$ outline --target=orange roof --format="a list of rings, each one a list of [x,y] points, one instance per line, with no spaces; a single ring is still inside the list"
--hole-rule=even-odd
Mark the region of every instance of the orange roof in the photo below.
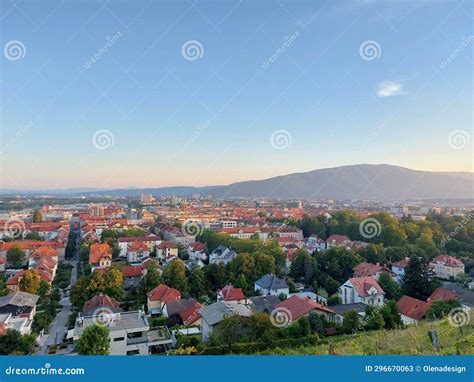
[[[460,295],[457,292],[445,289],[441,287],[439,287],[429,296],[428,301],[449,300],[450,300],[454,299]]]
[[[160,301],[163,303],[165,303],[170,301],[177,300],[181,298],[181,293],[175,289],[171,288],[164,284],[161,284],[155,288],[147,294],[149,300],[152,301]]]
[[[132,242],[132,243],[128,249],[128,252],[147,251],[149,250],[148,246],[144,243],[139,241],[134,241],[136,242]]]
[[[234,288],[232,284],[228,284],[219,292],[224,296],[224,301],[229,301],[242,300],[246,298],[241,288]]]
[[[181,312],[179,314],[181,318],[186,325],[189,325],[201,318],[201,311],[204,306],[197,302],[196,303],[188,307],[188,308]]]
[[[26,271],[27,270],[23,270],[19,272],[18,272],[12,277],[7,280],[7,285],[19,285],[20,282],[24,275]],[[38,274],[39,275],[41,280],[49,283],[52,281],[50,275],[41,269],[34,269]]]
[[[354,288],[355,288],[360,297],[364,297],[366,296],[370,288],[373,287],[377,289],[377,294],[384,294],[384,292],[374,277],[357,277],[355,278],[350,278],[349,280]]]
[[[405,295],[396,303],[400,313],[406,316],[414,319],[419,320],[424,317],[430,306],[430,303],[425,302],[411,297],[406,295]]]
[[[45,257],[57,257],[59,256],[59,252],[49,246],[42,246],[35,250],[32,256],[36,258]]]
[[[314,310],[319,310],[323,311],[327,313],[335,314],[335,312],[325,306],[315,302],[315,301],[297,296],[293,296],[288,299],[281,302],[275,306],[275,309],[282,308],[287,309],[290,313],[290,317],[291,321],[296,320]]]
[[[90,262],[91,264],[95,264],[99,263],[100,259],[104,257],[111,257],[112,255],[112,250],[108,244],[107,243],[101,244],[95,243],[90,246],[89,255]]]

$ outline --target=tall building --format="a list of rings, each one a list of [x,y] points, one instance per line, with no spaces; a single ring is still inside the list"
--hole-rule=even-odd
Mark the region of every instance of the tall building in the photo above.
[[[146,193],[142,193],[140,198],[141,202],[142,203],[146,204],[151,203],[154,201],[152,194]]]

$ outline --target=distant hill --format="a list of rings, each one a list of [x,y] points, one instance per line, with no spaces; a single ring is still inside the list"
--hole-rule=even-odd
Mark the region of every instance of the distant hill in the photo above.
[[[224,186],[197,187],[185,186],[154,188],[131,188],[110,190],[88,189],[42,190],[31,191],[11,190],[0,190],[1,194],[41,194],[101,196],[105,195],[122,196],[137,196],[143,193],[150,193],[157,197],[166,195],[187,196],[196,193],[222,198],[312,199],[357,200],[393,200],[416,199],[474,199],[474,174],[469,172],[436,172],[420,171],[386,164],[378,165],[361,164],[330,168],[320,169],[308,172],[284,175],[262,180],[253,180],[236,183]]]

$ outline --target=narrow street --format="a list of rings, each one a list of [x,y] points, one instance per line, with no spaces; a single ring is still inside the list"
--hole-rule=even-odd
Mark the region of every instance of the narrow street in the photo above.
[[[40,344],[40,348],[37,354],[40,355],[48,355],[48,347],[55,344],[59,344],[62,340],[64,336],[67,331],[68,318],[71,312],[72,306],[71,302],[69,297],[63,297],[60,302],[63,307],[61,311],[58,313],[49,327],[48,334],[43,335],[38,341]],[[73,285],[77,279],[77,268],[78,264],[76,259],[70,261],[65,262],[73,265],[71,275],[71,281],[69,286]]]

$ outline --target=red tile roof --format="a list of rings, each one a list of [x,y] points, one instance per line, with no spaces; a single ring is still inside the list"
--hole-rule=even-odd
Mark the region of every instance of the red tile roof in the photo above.
[[[406,258],[399,261],[393,263],[392,266],[393,266],[404,269],[405,268],[407,267],[409,260]]]
[[[363,262],[353,267],[354,273],[354,277],[364,277],[375,276],[376,274],[384,269],[380,264],[373,264],[365,262]]]
[[[163,249],[170,248],[175,249],[173,248],[178,248],[176,244],[171,241],[163,241],[156,247],[159,249]]]
[[[150,251],[149,250],[148,246],[144,243],[140,241],[135,241],[137,242],[132,242],[128,249],[128,253],[129,252],[148,251]]]
[[[384,292],[374,277],[357,277],[355,278],[350,278],[349,280],[353,286],[356,290],[360,297],[366,297],[371,287],[375,287],[377,290],[377,294],[384,294]]]
[[[7,285],[19,285],[20,282],[24,275],[26,271],[27,270],[23,270],[18,272],[13,276],[7,280]],[[51,277],[48,273],[41,269],[34,269],[38,274],[39,275],[41,280],[46,282],[49,283],[52,281]]]
[[[405,295],[396,303],[400,313],[406,316],[414,319],[419,320],[424,317],[430,306],[430,303],[425,302],[411,297],[406,295]]]
[[[84,303],[84,305],[83,310],[88,311],[92,310],[98,307],[120,308],[120,304],[118,301],[111,297],[107,295],[100,294],[93,297]]]
[[[459,267],[463,267],[464,265],[461,261],[451,256],[447,255],[441,255],[436,257],[430,262],[433,263],[439,262],[442,263],[448,267],[453,267],[457,268]]]
[[[224,299],[224,301],[244,300],[246,297],[243,292],[241,288],[234,288],[232,284],[227,284],[220,292]]]
[[[147,294],[148,299],[151,301],[159,301],[163,303],[165,303],[173,300],[177,300],[181,298],[181,293],[175,289],[171,288],[164,284],[161,284],[155,288]]]
[[[459,294],[454,291],[447,290],[441,287],[439,287],[429,296],[428,301],[449,300],[455,299],[455,298],[459,296]]]
[[[99,263],[100,259],[103,257],[111,257],[112,255],[112,250],[108,244],[107,243],[101,244],[95,243],[90,246],[89,255],[90,262],[91,264],[95,264]]]
[[[192,305],[183,311],[179,313],[180,316],[184,323],[188,324],[189,325],[195,322],[201,318],[201,313],[200,313],[204,306],[204,305],[201,304],[197,302],[196,303]]]
[[[314,310],[320,310],[331,314],[335,314],[335,312],[325,306],[308,299],[297,296],[293,296],[288,299],[281,302],[275,306],[275,309],[280,308],[287,309],[290,313],[292,321],[296,320]]]

